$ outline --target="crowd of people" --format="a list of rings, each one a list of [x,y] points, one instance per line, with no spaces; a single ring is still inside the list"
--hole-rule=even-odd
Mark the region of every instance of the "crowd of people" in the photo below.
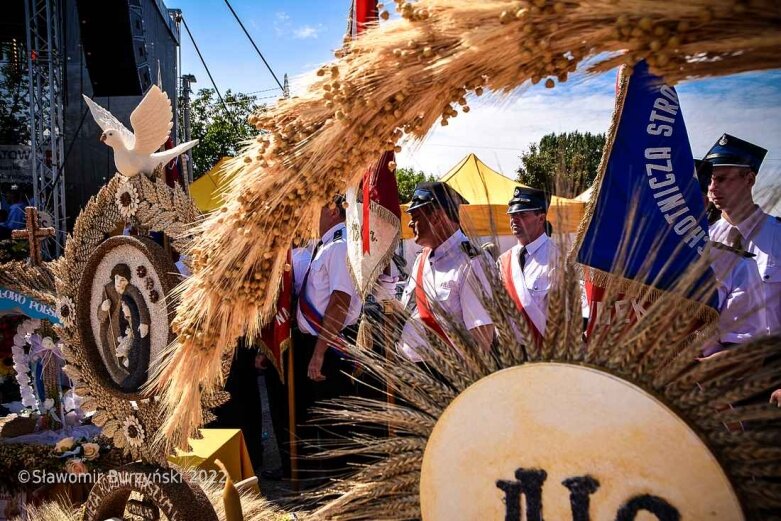
[[[533,188],[518,185],[506,209],[517,244],[496,259],[471,241],[460,225],[459,206],[466,201],[456,190],[440,181],[417,184],[407,211],[415,244],[422,248],[412,266],[398,304],[405,322],[392,347],[395,354],[426,368],[429,331],[449,343],[448,330],[468,330],[477,348],[489,353],[497,337],[484,297],[492,292],[487,271],[494,268],[536,343],[545,337],[549,292],[557,280],[562,253],[547,221],[549,194]],[[340,197],[322,209],[319,221],[320,239],[313,248],[295,248],[292,259],[295,319],[292,338],[295,391],[294,411],[290,411],[285,386],[274,371],[266,371],[269,406],[282,460],[281,468],[262,471],[266,479],[290,478],[292,466],[298,466],[300,483],[319,483],[345,469],[345,460],[309,459],[309,455],[329,447],[329,442],[347,433],[341,426],[314,426],[310,409],[319,401],[366,393],[352,376],[351,359],[339,348],[342,342],[355,340],[364,304],[348,270],[346,214]],[[707,251],[716,281],[720,319],[718,336],[703,346],[702,358],[713,357],[763,336],[781,334],[781,219],[767,214],[753,201],[752,190],[766,150],[725,133],[697,166],[697,174],[709,217],[711,246]],[[297,461],[291,465],[290,439],[298,440]],[[288,415],[295,414],[296,432],[290,437]],[[256,354],[256,367],[268,367],[263,353]],[[781,401],[781,390],[763,400]],[[257,403],[254,389],[250,407]],[[252,420],[254,434],[259,421]]]

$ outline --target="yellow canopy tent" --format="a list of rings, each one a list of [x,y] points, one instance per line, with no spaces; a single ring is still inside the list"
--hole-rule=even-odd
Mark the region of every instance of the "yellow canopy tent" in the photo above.
[[[512,197],[516,186],[523,186],[488,167],[474,153],[471,153],[440,179],[455,189],[470,202],[461,208],[462,223],[467,232],[476,236],[503,235],[512,235],[506,213],[507,204]],[[548,214],[548,218],[556,232],[570,233],[576,231],[585,209],[585,202],[553,196]],[[409,220],[408,215],[403,212],[402,223],[402,238],[411,238],[412,234],[408,226]]]
[[[575,200],[580,201],[584,203],[588,203],[590,200],[592,195],[593,189],[593,185],[587,189],[583,192],[577,196],[576,195]]]
[[[199,210],[204,213],[212,211],[220,207],[223,202],[222,196],[227,179],[225,172],[225,168],[228,162],[234,158],[228,157],[223,157],[206,173],[193,182],[190,186],[190,194]]]
[[[480,236],[499,235],[511,235],[506,208],[516,186],[523,186],[516,182],[491,169],[474,154],[470,153],[441,179],[462,194],[471,203],[461,207],[462,224],[469,233]],[[190,185],[190,193],[201,213],[215,210],[223,203],[222,194],[227,181],[226,166],[232,158],[224,156],[213,168]],[[556,232],[570,233],[576,231],[585,209],[585,202],[553,196],[548,217]],[[402,211],[402,238],[412,238],[407,214]]]

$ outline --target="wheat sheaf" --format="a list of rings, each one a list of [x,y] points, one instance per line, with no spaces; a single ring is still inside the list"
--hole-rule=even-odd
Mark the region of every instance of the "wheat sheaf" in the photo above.
[[[563,83],[587,57],[592,59],[587,72],[598,72],[646,58],[653,72],[672,82],[686,78],[778,67],[779,15],[777,2],[739,3],[704,2],[674,6],[652,2],[425,1],[396,3],[402,18],[371,30],[338,51],[338,61],[317,71],[320,78],[307,92],[251,119],[264,132],[235,159],[226,205],[204,222],[191,252],[195,275],[185,283],[175,326],[180,337],[168,365],[157,378],[168,416],[158,439],[181,446],[202,420],[198,406],[201,393],[212,393],[220,384],[219,362],[222,350],[231,350],[238,335],[254,336],[271,313],[290,238],[306,235],[316,211],[334,192],[342,191],[384,150],[397,148],[400,141],[422,139],[431,127],[469,110],[466,96],[487,90],[504,94],[527,82]],[[431,364],[451,384],[445,385],[409,364],[390,366],[362,351],[356,354],[370,372],[375,373],[400,395],[403,406],[355,400],[330,412],[350,422],[378,422],[408,436],[387,440],[365,440],[365,452],[381,446],[386,456],[340,488],[340,497],[318,514],[325,517],[406,519],[418,516],[417,493],[422,446],[445,406],[461,391],[490,372],[531,360],[582,361],[618,374],[664,397],[684,417],[701,422],[704,437],[711,433],[713,447],[721,447],[731,476],[749,475],[757,454],[766,454],[774,462],[774,429],[737,436],[720,429],[723,414],[716,407],[771,388],[778,367],[771,364],[745,378],[745,364],[756,363],[772,346],[766,343],[748,347],[719,361],[727,366],[714,377],[704,366],[691,363],[700,346],[689,338],[689,310],[679,311],[678,300],[656,299],[645,317],[626,334],[615,328],[585,348],[580,341],[579,299],[574,299],[574,276],[568,276],[549,304],[552,326],[539,353],[529,352],[513,334],[510,302],[491,301],[501,341],[496,359],[461,349],[467,360],[456,362],[446,346],[439,345],[440,361]],[[777,505],[778,486],[746,479],[740,487],[750,505]],[[774,415],[774,410],[751,406],[758,417]],[[563,272],[573,274],[578,268],[566,265]],[[671,330],[665,338],[658,334],[664,328]],[[472,345],[464,334],[462,348]],[[769,475],[778,467],[768,463]]]
[[[195,274],[182,287],[182,301],[174,325],[179,338],[169,363],[156,378],[156,386],[163,396],[167,419],[157,441],[182,447],[203,421],[200,410],[201,393],[212,394],[221,386],[221,351],[231,351],[240,335],[254,336],[270,317],[291,238],[307,235],[316,210],[334,193],[343,191],[385,150],[396,148],[401,140],[421,140],[433,126],[469,110],[466,96],[489,89],[501,95],[527,83],[545,82],[548,87],[564,82],[588,58],[587,74],[646,59],[653,72],[668,81],[780,67],[781,13],[779,1],[724,2],[713,0],[673,4],[648,0],[600,1],[421,0],[396,2],[401,18],[371,29],[336,52],[338,60],[318,71],[319,78],[303,95],[279,102],[272,110],[252,117],[250,121],[263,131],[230,166],[232,177],[224,206],[203,222],[190,253]]]

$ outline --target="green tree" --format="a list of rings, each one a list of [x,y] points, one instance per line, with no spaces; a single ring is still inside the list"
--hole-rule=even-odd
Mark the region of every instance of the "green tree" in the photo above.
[[[28,100],[27,67],[24,61],[25,51],[19,44],[7,43],[1,43],[0,49],[0,144],[16,145],[29,143],[29,121]]]
[[[544,189],[564,197],[574,197],[590,186],[595,179],[605,143],[605,134],[582,133],[576,132],[558,134],[552,133],[543,137],[538,144],[530,144],[529,149],[520,156],[522,164],[517,170],[519,182],[537,188]]]
[[[263,110],[265,106],[258,104],[256,96],[249,96],[242,93],[234,93],[229,90],[225,92],[223,97],[228,113],[213,89],[200,89],[194,99],[191,100],[190,112],[191,128],[191,139],[199,139],[199,144],[193,148],[193,177],[197,179],[215,165],[223,156],[235,156],[242,147],[242,142],[254,138],[258,131],[246,121],[250,115],[259,110]]]
[[[421,171],[416,171],[410,168],[397,168],[395,173],[398,187],[400,203],[404,204],[411,200],[414,188],[418,183],[434,181],[437,179],[434,176],[428,175]]]

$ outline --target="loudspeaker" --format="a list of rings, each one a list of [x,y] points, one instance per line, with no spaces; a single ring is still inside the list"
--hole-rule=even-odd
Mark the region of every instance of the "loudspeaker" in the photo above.
[[[82,48],[93,89],[93,96],[97,97],[142,95],[153,83],[148,60],[143,15],[141,0],[76,0],[80,24]]]

